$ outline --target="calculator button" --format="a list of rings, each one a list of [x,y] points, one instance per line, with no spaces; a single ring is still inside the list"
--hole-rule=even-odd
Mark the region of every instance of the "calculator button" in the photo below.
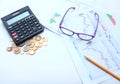
[[[11,30],[12,28],[12,26],[9,26],[8,29]]]
[[[19,35],[20,36],[23,34],[20,32]]]
[[[11,32],[11,34],[15,32],[14,30],[9,31]]]
[[[28,31],[23,31],[24,34],[28,33],[26,32]]]
[[[18,35],[21,31],[19,30],[17,31]]]
[[[20,38],[23,39],[24,37],[24,35],[21,35]]]
[[[13,34],[12,32],[12,36],[14,39],[19,37],[18,36],[18,35],[15,31]]]
[[[20,30],[18,29],[20,28],[15,28],[16,31]]]
[[[42,29],[42,26],[39,26],[38,29]]]
[[[27,26],[26,22],[24,25]]]
[[[27,34],[26,32],[25,36],[29,36],[28,32]]]
[[[17,41],[19,41],[19,38],[14,39]]]
[[[18,38],[18,35],[16,35],[12,37],[15,39]]]
[[[41,24],[36,24],[36,27],[39,27],[40,25]]]
[[[23,31],[26,29],[24,28],[20,29]]]
[[[11,36],[14,36],[18,34],[15,32],[11,34],[13,35]]]
[[[31,34],[34,32],[32,31],[28,32]]]
[[[23,28],[23,25],[21,25],[20,28]]]
[[[37,27],[33,27],[33,31],[37,31]]]

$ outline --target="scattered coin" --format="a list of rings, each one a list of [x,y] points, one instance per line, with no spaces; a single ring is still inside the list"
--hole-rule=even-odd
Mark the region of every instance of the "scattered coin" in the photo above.
[[[25,45],[29,46],[29,44],[30,46],[32,42],[31,41],[31,40],[27,40],[25,43]]]
[[[43,47],[42,46],[42,45],[39,41],[39,48]]]
[[[8,47],[7,50],[8,52],[12,51],[13,48],[12,47]]]
[[[20,53],[20,48],[18,47],[14,47],[14,53],[16,54]]]
[[[19,51],[13,53],[18,54],[22,51],[19,50]]]
[[[35,51],[39,48],[35,46],[30,50],[33,50]]]
[[[40,41],[42,37],[40,36],[35,36],[35,40],[38,41]]]
[[[27,46],[27,45],[23,47],[23,51],[26,52],[30,49],[30,46]]]
[[[35,45],[35,43],[31,43],[30,48],[33,48]]]
[[[36,48],[37,47],[39,47],[39,42],[37,40],[35,43]]]
[[[35,54],[35,51],[33,50],[29,50],[28,54],[29,53],[31,55]]]
[[[17,46],[16,45],[14,42],[12,45],[13,48]]]
[[[48,42],[48,39],[44,37],[43,36],[43,41],[46,42]]]
[[[12,43],[11,47],[7,47],[7,51],[10,52],[13,50],[13,51],[15,54],[19,54],[19,52],[22,56],[25,52],[27,55],[34,55],[38,49],[42,47],[43,46],[49,45],[48,44],[48,39],[45,37],[43,37],[39,35],[35,36],[34,38],[30,39],[23,43],[18,46],[15,45],[15,43],[13,43],[12,39],[10,39],[10,43],[11,41]]]
[[[14,47],[14,51],[16,52],[19,51],[19,47]]]
[[[24,53],[25,52],[21,50],[20,54],[23,55]]]

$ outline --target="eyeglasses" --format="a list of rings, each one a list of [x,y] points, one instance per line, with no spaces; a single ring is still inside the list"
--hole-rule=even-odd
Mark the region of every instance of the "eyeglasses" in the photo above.
[[[93,27],[94,31],[93,29],[93,34],[83,33],[79,33],[74,31],[70,29],[70,26],[69,28],[62,25],[64,24],[64,25],[68,23],[66,22],[65,24],[65,19],[67,16],[68,15],[69,16],[68,11],[69,13],[71,9],[72,10],[75,11],[75,7],[70,7],[65,13],[62,19],[61,20],[60,25],[59,23],[59,27],[61,31],[62,32],[67,35],[69,36],[73,36],[75,33],[77,35],[79,39],[86,41],[90,41],[91,40],[95,37],[98,27],[99,20],[99,16],[98,13],[95,12],[93,15],[94,17],[94,19],[96,23]],[[80,24],[78,21],[73,21],[79,23]],[[71,17],[67,17],[69,18]],[[72,24],[71,26],[73,26]],[[68,19],[68,20],[69,20],[70,19]],[[84,21],[84,23],[85,23],[85,22]],[[89,25],[88,24],[88,26],[89,26]],[[78,27],[78,26],[77,25],[77,27]]]

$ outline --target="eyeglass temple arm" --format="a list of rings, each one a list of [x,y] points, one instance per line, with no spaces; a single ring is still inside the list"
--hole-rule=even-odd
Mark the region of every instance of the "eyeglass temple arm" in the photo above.
[[[96,28],[95,29],[94,36],[95,36],[98,28],[99,18],[99,14],[95,12],[94,15],[94,16],[97,21]]]
[[[75,9],[75,7],[70,7],[65,13],[62,19],[61,20],[60,25],[59,23],[59,28],[60,28],[65,17],[70,9]]]

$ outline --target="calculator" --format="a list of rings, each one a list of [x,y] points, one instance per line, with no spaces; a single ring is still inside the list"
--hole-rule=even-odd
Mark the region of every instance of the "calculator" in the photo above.
[[[5,16],[2,18],[1,19],[10,36],[11,36],[13,40],[16,45],[20,45],[20,44],[25,42],[27,40],[33,37],[38,34],[42,33],[45,27],[41,24],[37,18],[33,13],[31,9],[30,10],[29,6],[26,6],[10,14]]]

